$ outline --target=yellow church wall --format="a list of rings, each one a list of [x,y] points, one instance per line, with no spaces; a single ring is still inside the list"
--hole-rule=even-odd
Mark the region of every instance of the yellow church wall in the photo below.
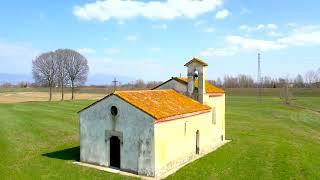
[[[200,154],[205,154],[212,151],[216,147],[222,143],[221,136],[222,134],[224,138],[224,132],[221,127],[223,122],[217,123],[224,116],[224,112],[217,112],[216,114],[219,116],[215,125],[212,120],[213,113],[211,111],[205,113],[193,116],[160,123],[155,124],[154,130],[155,154],[155,170],[156,176],[166,173],[167,171],[179,166],[197,157],[196,150],[196,133],[199,129],[199,140]],[[221,103],[216,106],[221,106],[223,97],[219,99],[215,99]],[[225,107],[217,108],[218,111],[223,111]]]
[[[204,99],[205,104],[209,106],[214,109],[215,109],[216,113],[216,121],[218,129],[220,127],[223,132],[223,137],[225,140],[225,94],[218,96],[208,97],[210,96],[206,94],[205,97],[205,101]]]

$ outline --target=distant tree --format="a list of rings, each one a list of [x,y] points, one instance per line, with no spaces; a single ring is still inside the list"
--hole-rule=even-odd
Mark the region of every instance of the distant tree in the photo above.
[[[289,105],[291,104],[292,96],[293,98],[291,91],[290,93],[289,81],[290,80],[286,79],[283,84],[283,89],[281,93],[281,98],[285,104]]]
[[[262,87],[267,88],[273,88],[275,84],[274,80],[270,77],[268,76],[264,76],[266,77],[262,77],[261,79],[262,83],[261,81],[262,85]]]
[[[146,83],[146,89],[150,89],[155,87],[161,84],[163,82],[152,81],[150,81]]]
[[[8,88],[14,86],[9,82],[3,82],[0,87],[4,88]]]
[[[306,72],[305,76],[305,80],[309,87],[311,87],[313,83],[314,83],[316,82],[318,78],[317,76],[318,76],[316,72],[316,71],[311,70],[307,72]]]
[[[279,78],[277,84],[278,84],[277,87],[281,87],[281,88],[285,87],[286,83],[287,85],[287,80],[283,78]]]
[[[300,88],[304,87],[304,80],[302,76],[303,75],[298,74],[296,78],[294,80],[294,86]]]
[[[138,89],[141,89],[146,87],[146,86],[145,82],[141,79],[137,79],[139,80],[136,80],[134,87]]]
[[[67,63],[66,63],[68,59],[68,50],[63,49],[59,49],[55,51],[56,55],[57,75],[57,82],[61,89],[61,99],[63,102],[64,98],[64,87],[67,83],[68,81],[68,77],[66,71],[66,67]]]
[[[238,78],[226,75],[225,77],[224,75],[224,87],[227,88],[237,88],[239,87],[238,82]]]
[[[85,83],[86,82],[89,70],[87,59],[79,53],[73,50],[69,49],[65,49],[63,55],[66,59],[66,64],[65,68],[67,77],[71,84],[72,94],[72,95],[71,99],[74,100],[74,91],[75,85],[81,85]]]
[[[18,87],[23,88],[27,88],[29,84],[28,82],[24,81],[20,81],[17,85]]]
[[[316,82],[319,83],[320,81],[320,68],[318,68],[318,70],[316,72],[316,78],[317,76]]]
[[[223,84],[221,78],[217,78],[216,83],[217,86],[222,87]]]
[[[254,81],[252,77],[248,75],[241,74],[237,76],[238,80],[238,84],[240,85],[237,85],[241,88],[246,88],[253,87],[254,85]]]
[[[55,62],[56,56],[55,58],[56,54],[53,52],[46,52],[48,53],[44,53],[37,57],[32,61],[32,70],[34,81],[38,84],[44,85],[49,87],[49,101],[53,100],[52,99],[52,88],[53,88],[55,84],[56,74],[56,60]]]

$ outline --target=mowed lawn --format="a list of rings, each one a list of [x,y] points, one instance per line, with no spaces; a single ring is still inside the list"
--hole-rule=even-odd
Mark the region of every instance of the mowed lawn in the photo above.
[[[228,96],[226,107],[226,138],[232,141],[216,151],[184,167],[167,179],[320,179],[320,113],[306,109],[286,106],[276,97],[264,97],[262,103],[258,104],[255,96]],[[0,179],[95,179],[120,179],[130,178],[72,164],[72,162],[79,160],[79,132],[77,111],[93,101],[68,101],[66,102],[29,102],[10,104],[0,104]],[[320,96],[316,97],[302,97],[296,99],[295,103],[308,108],[320,108]]]

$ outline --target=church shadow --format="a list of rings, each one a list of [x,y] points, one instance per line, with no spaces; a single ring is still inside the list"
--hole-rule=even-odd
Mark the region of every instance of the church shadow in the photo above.
[[[53,152],[42,154],[42,156],[45,156],[51,158],[65,160],[69,160],[80,161],[80,147],[78,146],[79,147],[75,147],[66,149]]]

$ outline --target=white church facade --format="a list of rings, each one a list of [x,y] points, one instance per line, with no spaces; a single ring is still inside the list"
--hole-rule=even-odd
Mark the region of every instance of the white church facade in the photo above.
[[[174,77],[151,90],[123,91],[116,91],[80,111],[79,110],[80,124],[80,161],[86,163],[115,168],[125,171],[141,175],[156,177],[161,177],[169,171],[178,168],[202,155],[211,152],[225,143],[225,94],[223,90],[214,86],[206,81],[205,70],[208,65],[199,59],[194,58],[185,65],[188,69],[188,78],[180,78]]]

